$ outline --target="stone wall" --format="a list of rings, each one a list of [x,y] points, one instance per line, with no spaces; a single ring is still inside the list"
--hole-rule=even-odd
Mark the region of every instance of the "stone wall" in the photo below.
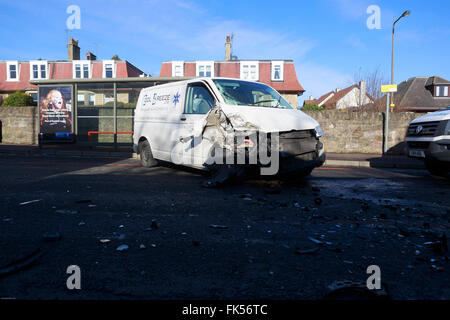
[[[0,109],[0,142],[4,144],[38,144],[38,137],[37,139],[39,128],[38,115],[38,111],[37,107],[6,107],[2,106]]]
[[[371,112],[358,112],[333,110],[325,111],[310,111],[306,112],[320,123],[325,135],[323,139],[327,152],[344,153],[360,153],[381,154],[383,147],[383,113]],[[8,144],[37,144],[37,136],[39,128],[37,107],[0,107],[1,135],[1,143]],[[404,141],[407,128],[410,122],[421,115],[416,113],[391,113],[389,124],[389,146],[390,152],[398,154],[404,153],[405,149]],[[113,120],[106,118],[88,119],[79,122],[79,131],[80,135],[87,135],[88,130],[101,131],[113,131]],[[90,110],[86,107],[85,111],[79,111],[85,115],[112,116],[112,108]],[[133,123],[132,118],[118,118],[118,131],[132,131]],[[112,134],[92,135],[92,142],[104,143],[113,141]],[[118,116],[132,116],[134,110],[127,108],[117,108]],[[131,141],[131,134],[118,134],[118,142],[127,143]]]
[[[325,135],[323,139],[325,146],[326,152],[343,153],[360,153],[381,154],[383,150],[383,136],[384,114],[377,112],[358,112],[335,110],[328,110],[326,111],[307,111],[308,114],[319,122]],[[422,115],[415,113],[390,113],[389,118],[389,141],[388,148],[390,153],[399,154],[406,153],[404,140],[409,123],[414,119]]]

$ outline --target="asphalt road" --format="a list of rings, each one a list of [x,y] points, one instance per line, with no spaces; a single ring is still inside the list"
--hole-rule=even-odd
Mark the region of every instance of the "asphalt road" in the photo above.
[[[297,183],[284,184],[276,182],[248,181],[241,185],[215,189],[206,189],[200,186],[206,177],[198,172],[167,166],[148,169],[142,168],[137,160],[23,157],[0,155],[0,298],[40,299],[321,299],[330,292],[329,287],[336,280],[346,280],[365,283],[369,276],[366,272],[368,265],[380,266],[383,286],[391,299],[450,299],[450,268],[444,235],[449,230],[450,198],[450,181],[429,176],[426,171],[341,168],[322,168],[314,171],[311,177]],[[6,274],[6,266],[32,253],[38,248],[44,254],[26,269]],[[69,290],[66,286],[68,265],[78,265],[81,271],[81,290]],[[58,232],[62,238],[49,241],[42,236]],[[117,251],[120,245],[127,245],[129,250]]]

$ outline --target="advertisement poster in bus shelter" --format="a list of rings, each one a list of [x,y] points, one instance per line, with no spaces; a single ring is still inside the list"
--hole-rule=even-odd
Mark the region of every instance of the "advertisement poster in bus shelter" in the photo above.
[[[73,137],[73,114],[72,110],[73,94],[72,85],[67,86],[39,86],[38,94],[39,106],[40,140],[63,141],[72,141]]]

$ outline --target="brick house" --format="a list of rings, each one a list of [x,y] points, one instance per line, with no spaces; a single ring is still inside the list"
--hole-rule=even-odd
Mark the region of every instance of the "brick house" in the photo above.
[[[0,61],[0,102],[10,94],[16,91],[21,91],[32,95],[35,100],[37,100],[37,86],[30,83],[30,80],[57,79],[91,79],[140,77],[144,72],[125,60],[121,61],[115,60],[96,60],[96,56],[90,52],[86,52],[86,60],[80,60],[80,49],[77,41],[71,38],[68,47],[68,60],[60,61],[35,60],[31,61]]]
[[[199,77],[203,76],[212,77],[220,77],[233,78],[256,81],[267,84],[277,90],[292,106],[297,107],[298,103],[297,98],[305,92],[298,80],[293,60],[238,60],[231,55],[231,45],[230,38],[228,35],[225,45],[225,61],[171,61],[163,62],[160,71],[160,77]]]
[[[350,108],[361,107],[374,102],[373,98],[366,92],[366,84],[363,80],[359,84],[355,84],[344,89],[337,89],[333,91],[326,93],[316,100],[312,97],[308,100],[304,100],[304,105],[311,104],[315,104],[326,109],[345,109]]]

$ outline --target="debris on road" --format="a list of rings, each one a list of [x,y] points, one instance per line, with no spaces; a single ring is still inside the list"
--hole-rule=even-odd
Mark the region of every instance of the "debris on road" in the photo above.
[[[209,227],[211,228],[218,229],[228,229],[228,226],[222,225],[211,224]]]
[[[366,283],[362,282],[354,282],[345,280],[343,281],[336,281],[327,287],[329,290],[323,299],[328,300],[389,300],[389,296],[386,289],[382,287],[380,290],[369,290]]]
[[[100,239],[100,242],[103,243],[107,243],[111,241],[110,239]]]
[[[57,210],[54,212],[61,214],[75,214],[79,213],[79,211],[73,210],[63,209],[59,209],[61,210]]]
[[[34,203],[42,201],[42,199],[38,199],[34,200],[23,202],[19,204],[21,206]]]
[[[43,234],[43,238],[44,240],[49,242],[56,241],[61,239],[61,234],[58,232],[47,232]]]
[[[301,255],[315,254],[316,253],[321,249],[317,247],[314,248],[306,249],[304,249],[296,248],[295,253]]]
[[[158,229],[159,227],[159,225],[156,220],[152,220],[151,225],[151,229]]]
[[[0,278],[27,268],[34,264],[43,254],[43,253],[40,248],[39,248],[34,251],[28,255],[0,268]]]
[[[142,244],[138,247],[141,249],[146,249],[146,246],[143,244]]]
[[[128,245],[123,244],[123,245],[118,246],[116,249],[116,251],[120,251],[119,252],[128,250],[129,249]]]

